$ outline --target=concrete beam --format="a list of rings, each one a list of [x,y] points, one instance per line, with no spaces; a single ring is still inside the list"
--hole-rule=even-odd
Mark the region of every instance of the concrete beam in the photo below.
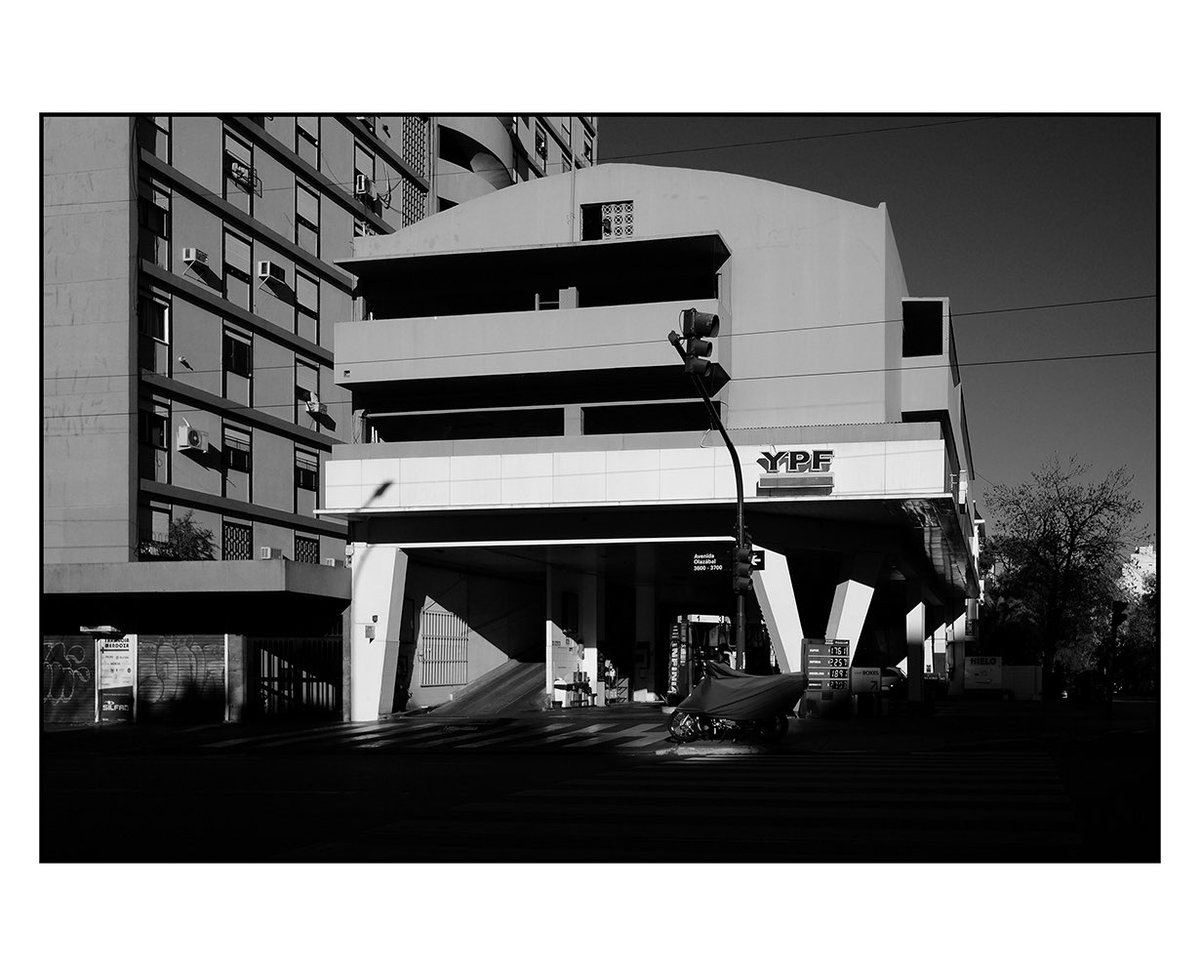
[[[847,558],[842,580],[837,586],[825,633],[827,639],[848,640],[850,645],[850,660],[853,662],[882,563],[882,556],[875,553],[863,553]]]
[[[766,549],[765,568],[753,574],[754,590],[765,620],[780,672],[800,674],[802,670],[802,642],[804,637],[786,555]]]

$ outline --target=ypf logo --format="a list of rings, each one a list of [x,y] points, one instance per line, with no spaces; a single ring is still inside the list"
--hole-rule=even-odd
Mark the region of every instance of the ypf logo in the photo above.
[[[774,452],[763,451],[757,462],[768,474],[793,473],[823,473],[829,471],[834,452],[830,449],[818,449],[813,451],[798,450]]]

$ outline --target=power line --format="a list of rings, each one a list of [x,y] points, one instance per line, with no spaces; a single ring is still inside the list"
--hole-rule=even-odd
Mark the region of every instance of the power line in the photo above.
[[[1144,294],[1022,306],[1013,306],[952,313],[952,318],[1042,310],[1157,299],[1157,294]],[[763,330],[739,331],[734,334],[734,338],[764,335],[781,335],[798,332],[822,331],[828,329],[847,328],[892,324],[904,321],[902,317]],[[342,361],[341,365],[367,365],[435,359],[442,360],[473,357],[486,354],[477,352],[464,352],[420,357],[394,357],[368,360]],[[137,376],[141,373],[122,372],[109,374],[87,373],[82,376],[88,379],[116,379]],[[605,344],[611,346],[658,345],[663,339],[656,338],[613,342]],[[549,352],[561,350],[561,346],[547,347],[527,347],[512,351],[522,353]],[[190,369],[181,375],[216,373],[226,372],[222,367],[209,369]],[[255,373],[275,369],[293,369],[294,365],[285,364],[276,366],[255,367]],[[365,324],[373,320],[364,320],[356,324]]]
[[[748,141],[626,154],[607,158],[610,159],[644,158],[681,153],[710,151],[780,144],[874,134],[952,125],[993,120],[1007,116],[981,116],[962,119],[848,131]]]
[[[831,133],[746,141],[624,154],[608,157],[606,161],[647,158],[680,153],[699,152],[772,145],[928,128],[1002,119],[1007,116],[981,116],[961,119]],[[488,166],[477,169],[447,170],[434,170],[432,176],[478,175],[493,172],[510,172],[510,166]],[[107,200],[77,201],[43,205],[47,207],[78,206],[90,204],[131,202],[131,198],[116,198]],[[342,188],[353,187],[355,180],[339,181],[322,174],[329,184]],[[292,191],[295,184],[287,186],[267,187],[259,188],[256,193]],[[114,167],[74,171],[69,174],[48,174],[52,176],[73,175],[111,171]],[[224,192],[205,191],[198,196],[225,199]],[[391,179],[390,169],[385,159],[384,164]],[[303,174],[296,173],[296,179],[304,179]],[[596,165],[603,165],[598,157]],[[403,173],[400,178],[407,178]]]
[[[1067,355],[1013,359],[1001,359],[957,364],[960,369],[984,366],[1011,365],[1066,361],[1076,361],[1149,355],[1156,357],[1158,350],[1128,350],[1116,352]],[[935,369],[944,370],[953,368],[947,364],[928,364],[930,365],[881,367],[853,370],[839,370],[743,377],[734,378],[734,382],[752,382],[774,379],[797,379],[818,377]],[[202,410],[221,410],[227,413],[241,413],[293,406],[304,401],[297,399],[289,402],[248,406],[195,407]],[[143,411],[139,410],[69,414],[43,415],[43,422],[50,420],[75,419],[111,416],[133,416]],[[184,398],[179,394],[164,392],[159,395],[174,399]],[[92,395],[119,391],[91,391]],[[47,435],[42,436],[81,436],[72,434],[64,435]],[[59,396],[68,394],[44,394],[43,396]],[[530,409],[540,408],[545,405],[538,405]]]

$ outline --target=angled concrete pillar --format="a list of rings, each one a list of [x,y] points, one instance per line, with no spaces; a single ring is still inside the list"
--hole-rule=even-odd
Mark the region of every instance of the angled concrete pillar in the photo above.
[[[910,701],[923,701],[923,681],[925,657],[925,604],[923,598],[923,589],[919,580],[907,580],[905,606],[906,610],[905,625],[907,653],[906,666],[908,697]]]
[[[825,634],[826,639],[847,640],[850,646],[850,659],[852,663],[860,640],[882,561],[882,556],[875,554],[856,554],[846,560],[831,608]]]
[[[350,717],[352,721],[373,721],[393,711],[399,648],[399,640],[408,555],[397,547],[356,543],[352,556],[352,613],[350,696]]]
[[[754,591],[762,611],[778,664],[781,672],[799,674],[802,670],[802,649],[803,633],[786,557],[782,553],[766,550],[764,569],[753,574]]]

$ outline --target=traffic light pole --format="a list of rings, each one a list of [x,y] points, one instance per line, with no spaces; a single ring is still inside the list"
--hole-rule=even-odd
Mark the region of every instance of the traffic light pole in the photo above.
[[[713,424],[720,434],[729,452],[733,465],[737,493],[736,510],[736,545],[739,549],[746,547],[746,539],[744,519],[744,495],[743,478],[738,455],[714,405],[698,376],[692,375],[692,381],[703,400]],[[735,626],[736,656],[735,665],[740,671],[745,665],[745,594],[739,590],[735,595]],[[688,359],[681,342],[681,336],[673,331],[668,334],[668,340],[686,364]]]

